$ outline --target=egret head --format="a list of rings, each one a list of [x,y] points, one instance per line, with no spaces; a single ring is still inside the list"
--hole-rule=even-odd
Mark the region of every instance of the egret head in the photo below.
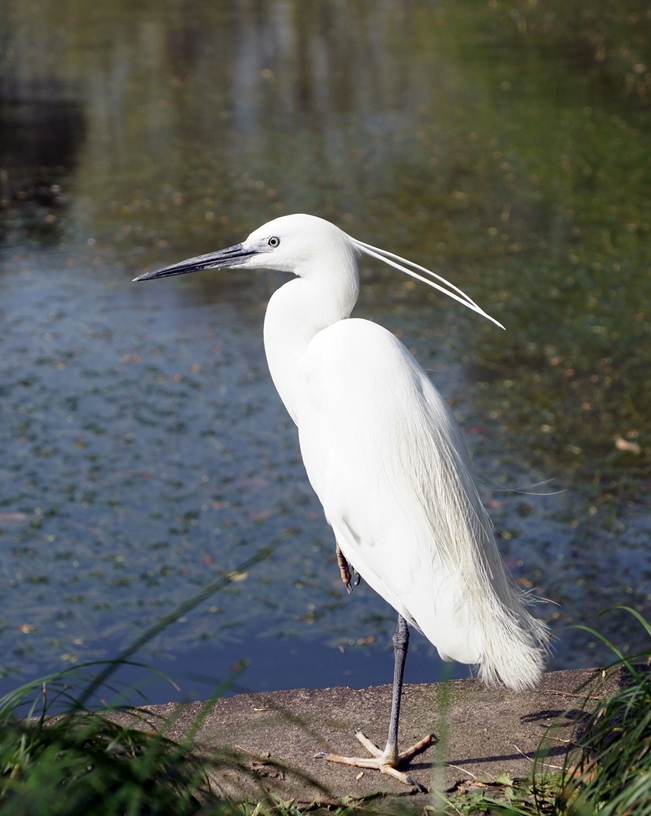
[[[241,243],[222,250],[191,258],[181,262],[146,273],[133,280],[140,281],[185,274],[199,270],[232,267],[271,269],[293,273],[300,276],[318,259],[334,258],[343,252],[353,257],[358,251],[354,241],[336,226],[325,220],[312,215],[294,214],[280,217],[269,222],[254,231]]]
[[[344,266],[356,270],[355,256],[361,254],[369,255],[438,290],[502,328],[501,324],[489,315],[463,292],[438,274],[397,255],[354,239],[326,220],[308,214],[294,214],[280,217],[269,222],[254,231],[241,243],[222,250],[191,258],[181,262],[146,273],[133,280],[140,281],[185,274],[201,270],[234,267],[272,269],[304,276],[316,268]]]

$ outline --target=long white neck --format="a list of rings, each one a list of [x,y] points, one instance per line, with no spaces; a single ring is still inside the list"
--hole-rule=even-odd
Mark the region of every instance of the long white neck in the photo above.
[[[269,369],[276,388],[288,411],[296,423],[300,425],[300,390],[298,384],[298,371],[311,341],[318,332],[349,316],[356,302],[359,291],[359,283],[357,265],[353,252],[348,252],[311,264],[309,269],[301,270],[300,276],[284,285],[273,294],[267,307],[264,324],[264,343]]]

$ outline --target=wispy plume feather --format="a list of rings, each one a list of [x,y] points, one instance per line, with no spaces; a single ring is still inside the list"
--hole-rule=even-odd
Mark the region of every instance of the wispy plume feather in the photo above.
[[[460,289],[441,276],[422,266],[391,252],[370,245],[356,239],[352,239],[355,245],[360,251],[389,265],[443,293],[484,317],[499,327],[504,329],[503,325],[485,311]],[[420,272],[429,275],[430,279],[418,273]],[[435,281],[445,284],[446,288]]]

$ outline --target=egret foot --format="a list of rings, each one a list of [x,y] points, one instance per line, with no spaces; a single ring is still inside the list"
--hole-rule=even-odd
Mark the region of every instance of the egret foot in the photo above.
[[[369,769],[374,769],[391,776],[405,784],[415,786],[421,793],[427,793],[427,789],[411,776],[399,770],[400,766],[408,763],[416,755],[427,749],[435,739],[434,735],[430,734],[404,751],[399,753],[389,745],[383,751],[363,734],[360,730],[356,730],[355,735],[373,757],[365,758],[347,757],[326,752],[319,752],[315,757],[338,763]]]
[[[341,577],[348,593],[351,594],[354,587],[358,586],[361,580],[361,576],[353,566],[354,579],[352,576],[349,563],[337,543],[336,548],[337,559]]]
[[[351,579],[352,578],[348,562],[337,542],[336,547],[336,552],[338,564],[342,581],[344,584],[348,593],[351,594],[353,590],[353,585]]]

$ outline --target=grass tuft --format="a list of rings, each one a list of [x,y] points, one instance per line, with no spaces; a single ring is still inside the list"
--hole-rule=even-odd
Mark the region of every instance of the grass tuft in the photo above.
[[[590,686],[590,696],[593,700],[606,682],[615,678],[620,688],[613,694],[604,695],[590,712],[577,741],[580,746],[578,756],[568,758],[565,770],[564,783],[556,804],[558,814],[570,816],[582,816],[599,812],[600,816],[649,816],[651,812],[651,648],[630,657],[624,656],[615,645],[593,630],[585,628],[594,636],[599,638],[611,648],[617,656],[616,660],[602,672],[602,677]],[[651,639],[651,626],[637,610],[626,607],[619,607],[635,617]]]

